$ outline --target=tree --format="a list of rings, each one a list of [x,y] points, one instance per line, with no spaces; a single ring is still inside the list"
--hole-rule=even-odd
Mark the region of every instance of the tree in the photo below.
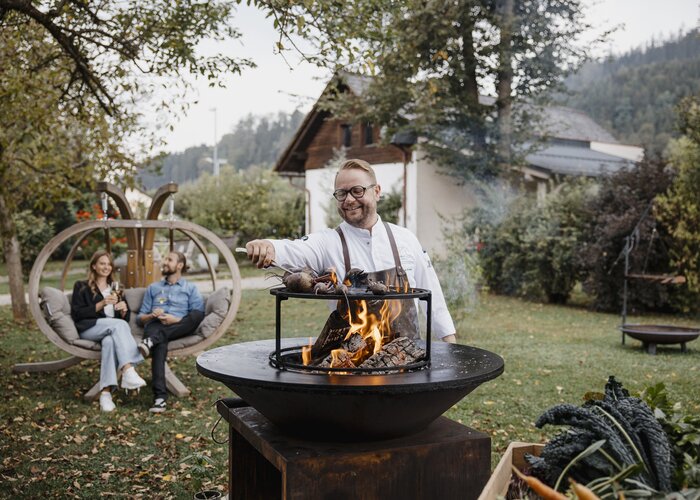
[[[270,170],[258,167],[254,167],[241,171],[234,171],[232,167],[224,167],[219,178],[205,173],[195,183],[184,185],[178,195],[177,210],[182,217],[221,233],[236,235],[241,242],[260,237],[272,237],[277,238],[300,237],[304,226],[304,193]]]
[[[584,291],[593,298],[592,307],[600,311],[620,311],[623,299],[623,288],[625,269],[623,251],[625,239],[635,231],[638,235],[637,244],[629,256],[630,272],[640,274],[665,274],[669,272],[669,258],[667,250],[670,241],[664,228],[658,224],[651,204],[658,195],[666,191],[671,182],[671,174],[663,161],[647,158],[631,169],[624,169],[600,179],[600,189],[597,195],[588,199],[588,223],[578,253],[579,266],[585,278],[582,283]],[[630,280],[628,288],[628,306],[630,311],[668,309],[670,286],[644,280]]]
[[[586,59],[589,47],[577,48],[576,41],[590,26],[583,22],[581,0],[469,0],[425,2],[421,0],[386,2],[378,0],[359,0],[352,2],[278,2],[259,0],[255,3],[268,10],[281,30],[280,51],[298,35],[309,40],[317,50],[310,59],[372,75],[374,79],[360,99],[348,99],[346,95],[329,93],[322,105],[338,115],[377,122],[388,126],[387,137],[400,130],[411,129],[427,140],[425,147],[430,155],[453,167],[463,177],[502,172],[513,163],[511,146],[531,124],[531,118],[524,113],[514,113],[513,101],[539,95],[556,84],[560,76]],[[485,94],[495,96],[486,101],[479,96]]]
[[[69,199],[76,191],[87,188],[93,179],[118,171],[117,180],[128,182],[134,171],[134,152],[126,147],[126,137],[139,130],[139,113],[135,106],[146,102],[148,93],[167,82],[168,88],[185,89],[184,72],[196,73],[215,83],[216,76],[223,71],[239,72],[242,65],[251,65],[250,61],[223,56],[201,57],[194,51],[198,42],[205,38],[236,37],[237,33],[229,24],[234,3],[226,1],[199,3],[158,0],[148,2],[107,0],[99,3],[74,0],[33,2],[26,0],[0,0],[0,121],[3,125],[0,129],[0,229],[8,271],[15,320],[22,321],[26,315],[19,246],[13,216],[22,204],[24,208],[48,209],[54,201]],[[173,101],[169,98],[162,102],[162,109],[168,110]]]
[[[670,142],[670,160],[677,174],[668,192],[658,197],[659,216],[668,228],[673,239],[671,250],[672,264],[686,277],[689,294],[680,305],[685,310],[697,310],[700,296],[700,121],[700,97],[690,97],[683,100],[679,106],[681,138]]]
[[[120,130],[87,100],[81,109],[68,113],[53,113],[60,104],[65,80],[60,68],[63,61],[60,56],[49,62],[42,60],[48,48],[40,29],[33,24],[25,26],[23,30],[7,29],[0,30],[0,59],[13,62],[0,66],[0,122],[4,125],[0,129],[0,226],[9,278],[14,318],[20,322],[26,315],[21,266],[21,255],[14,215],[24,206],[45,210],[70,192],[71,188],[83,185],[94,175],[105,172],[114,163],[120,163],[118,153],[107,139],[113,136],[120,137]],[[98,158],[103,168],[96,167]]]

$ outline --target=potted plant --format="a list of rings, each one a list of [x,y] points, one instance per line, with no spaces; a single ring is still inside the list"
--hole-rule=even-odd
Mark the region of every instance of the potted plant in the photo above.
[[[192,483],[196,492],[194,495],[194,500],[210,500],[223,498],[223,494],[220,491],[212,489],[202,489],[205,483],[211,482],[212,478],[211,472],[213,461],[210,457],[200,452],[196,452],[182,459],[181,463],[189,463],[189,469],[192,479]]]

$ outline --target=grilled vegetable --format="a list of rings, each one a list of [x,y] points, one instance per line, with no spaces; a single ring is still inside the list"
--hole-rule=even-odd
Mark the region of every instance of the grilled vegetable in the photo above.
[[[389,288],[382,282],[374,281],[369,279],[369,283],[368,287],[371,292],[376,295],[384,295],[389,292]]]
[[[314,285],[314,277],[309,273],[301,270],[300,272],[286,273],[283,278],[283,283],[286,287],[288,291],[293,292],[309,293],[313,291]]]

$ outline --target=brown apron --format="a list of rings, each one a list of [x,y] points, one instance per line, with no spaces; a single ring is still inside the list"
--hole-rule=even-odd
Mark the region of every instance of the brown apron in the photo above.
[[[414,299],[407,300],[368,300],[368,309],[379,317],[379,311],[385,302],[389,302],[389,307],[396,312],[400,306],[400,311],[390,324],[394,337],[406,337],[415,339],[420,337],[420,330],[416,305]],[[402,266],[396,242],[388,223],[384,222],[394,259],[395,267],[383,270],[367,273],[368,278],[374,281],[381,282],[388,286],[402,290],[409,287],[407,275]],[[341,238],[346,275],[351,268],[349,250],[344,235],[340,227],[335,228]]]

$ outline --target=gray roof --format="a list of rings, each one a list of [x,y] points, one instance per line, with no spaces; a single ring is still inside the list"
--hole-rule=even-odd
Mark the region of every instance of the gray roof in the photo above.
[[[338,74],[341,79],[350,89],[355,96],[362,96],[366,92],[372,81],[372,77],[340,70]]]
[[[562,106],[539,106],[534,109],[541,115],[541,121],[539,127],[540,135],[565,139],[611,143],[618,143],[618,141],[606,130],[581,111]]]
[[[632,161],[589,149],[591,148],[572,145],[550,143],[544,145],[541,149],[526,155],[525,159],[528,164],[535,167],[548,170],[553,173],[570,176],[587,176],[594,177],[614,173],[623,168],[631,168],[636,164]]]

